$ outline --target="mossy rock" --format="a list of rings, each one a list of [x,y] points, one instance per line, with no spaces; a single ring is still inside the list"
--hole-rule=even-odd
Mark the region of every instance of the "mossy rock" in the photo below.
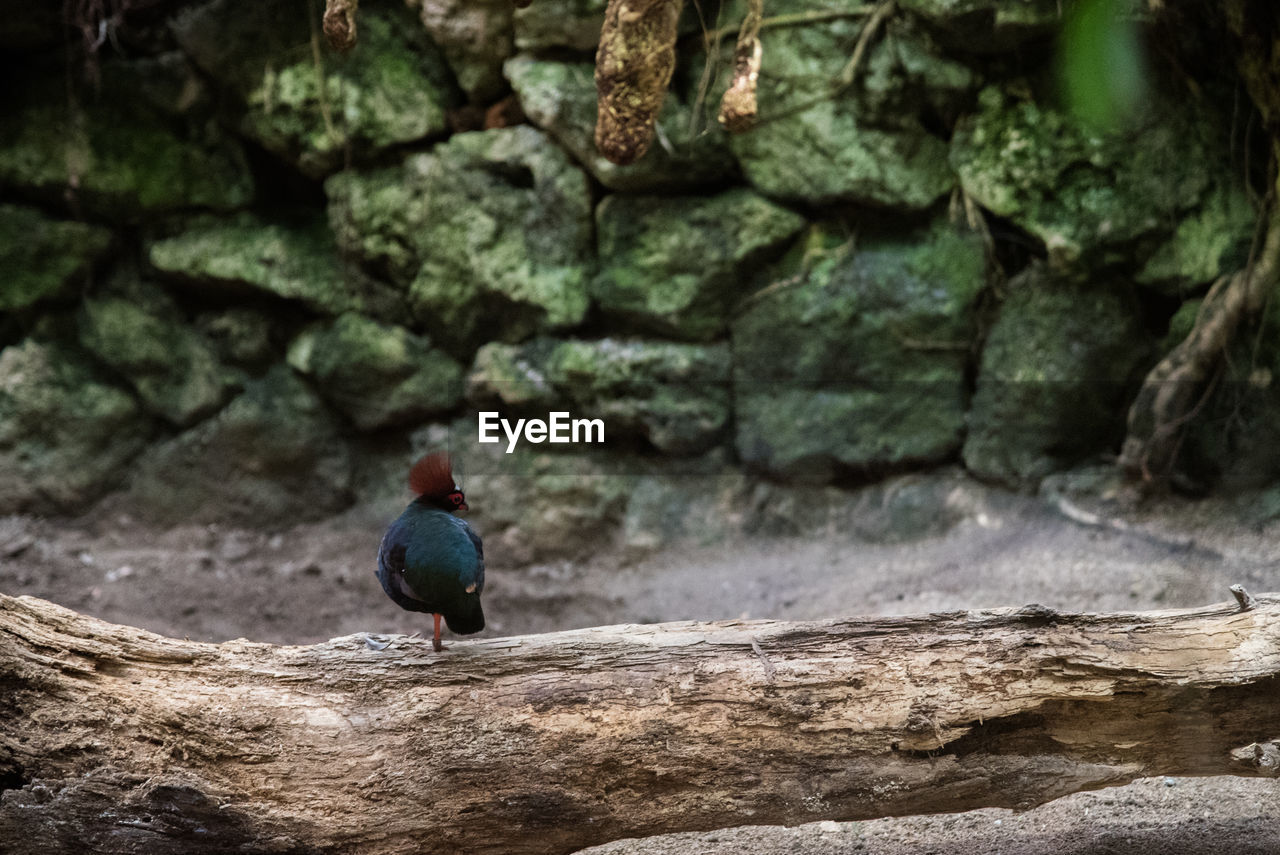
[[[1232,493],[1266,487],[1280,481],[1280,289],[1273,288],[1261,317],[1245,318],[1231,339],[1216,383],[1206,390],[1194,416],[1187,422],[1176,466],[1177,474],[1184,485],[1199,490],[1214,488]],[[1164,344],[1166,349],[1178,345],[1190,329],[1201,301],[1191,301],[1176,315]]]
[[[71,285],[83,279],[108,250],[113,242],[113,233],[105,228],[85,223],[50,219],[36,209],[12,205],[0,205],[0,270],[4,270],[4,278],[0,285],[0,311],[12,311],[26,308],[40,301],[65,295]]]
[[[978,477],[1021,488],[1034,488],[1043,476],[1114,448],[1124,431],[1125,404],[1152,358],[1152,338],[1144,331],[1134,298],[1112,283],[1083,285],[1056,279],[1037,266],[1007,284],[1008,295],[988,336],[982,356],[963,454],[966,467]]]
[[[208,113],[195,108],[183,113],[171,104],[157,104],[153,91],[137,88],[138,72],[127,62],[104,63],[98,92],[69,101],[62,77],[11,81],[13,93],[6,120],[0,124],[0,188],[18,189],[25,196],[60,205],[73,198],[75,209],[99,218],[134,220],[165,212],[195,209],[230,210],[250,203],[254,190],[240,145],[221,131]]]
[[[546,452],[547,445],[520,444],[513,453],[506,453],[506,443],[478,444],[475,418],[467,417],[447,425],[430,426],[414,433],[412,440],[415,455],[448,446],[454,458],[454,474],[466,492],[472,509],[468,515],[478,531],[484,532],[486,554],[495,566],[584,559],[605,549],[620,535],[622,520],[635,479],[637,460],[593,451]],[[406,471],[411,458],[405,460]]]
[[[1168,98],[1155,99],[1133,129],[1112,135],[1088,134],[1067,116],[1029,100],[1014,99],[991,87],[982,92],[977,112],[960,123],[952,141],[951,159],[966,192],[993,213],[1008,218],[1044,242],[1052,268],[1077,273],[1143,256],[1142,249],[1151,255],[1140,278],[1174,292],[1229,271],[1246,256],[1256,220],[1243,187],[1231,177],[1226,142],[1205,109],[1186,99],[1177,104]]]
[[[521,55],[507,61],[503,68],[526,114],[587,168],[600,183],[613,190],[640,191],[668,190],[709,184],[727,179],[737,171],[725,132],[716,124],[700,128],[695,125],[693,110],[677,90],[667,93],[658,122],[666,141],[652,145],[648,153],[635,163],[624,167],[610,162],[597,150],[594,137],[597,103],[593,64],[557,62]],[[595,39],[600,38],[597,24]]]
[[[730,354],[725,344],[701,345],[646,340],[607,338],[596,340],[539,339],[520,345],[489,344],[479,350],[468,381],[469,396],[479,407],[490,401],[501,406],[503,416],[566,410],[575,417],[603,419],[607,439],[641,436],[661,452],[684,455],[701,453],[723,438],[730,416]]]
[[[247,213],[228,218],[201,218],[188,223],[176,235],[151,243],[148,256],[151,264],[161,274],[199,294],[224,298],[260,292],[299,302],[320,313],[335,315],[348,311],[364,311],[377,315],[398,315],[401,305],[397,294],[349,270],[340,260],[335,241],[323,218],[306,213],[302,217],[270,219]]]
[[[515,47],[521,51],[544,54],[565,54],[571,52],[583,58],[594,55],[598,47],[607,7],[607,0],[546,0],[516,9],[513,20]],[[677,26],[680,36],[699,34],[704,30],[703,15],[712,12],[712,7],[701,7],[688,3],[684,8]]]
[[[318,59],[310,44],[314,34],[305,3],[271,0],[249,4],[217,0],[193,8],[179,16],[174,30],[183,47],[213,80],[232,91],[245,108],[240,124],[242,133],[293,164],[310,177],[322,177],[343,166],[348,156],[360,162],[388,148],[445,135],[447,131],[446,110],[460,101],[443,57],[403,3],[367,2],[359,10],[357,47],[344,56],[324,49]]]
[[[929,23],[939,39],[948,47],[971,52],[991,53],[1009,51],[1032,40],[1042,40],[1054,34],[1061,25],[1063,10],[1061,0],[899,0],[898,8],[903,12],[916,16]]]
[[[890,19],[882,37],[872,43],[855,82],[840,84],[840,77],[861,33],[866,16],[852,14],[847,4],[832,2],[787,2],[770,10],[770,15],[831,12],[832,19],[763,30],[760,35],[768,74],[761,74],[758,93],[761,115],[769,118],[750,131],[732,136],[732,147],[750,184],[769,196],[820,204],[844,201],[904,210],[926,209],[953,187],[956,179],[947,160],[947,143],[926,130],[925,119],[946,121],[957,113],[978,83],[974,72],[945,56],[905,18]],[[727,81],[713,93],[717,101]]]
[[[81,304],[79,318],[81,343],[102,361],[128,380],[148,410],[179,426],[187,426],[215,412],[230,396],[237,384],[237,375],[221,364],[209,343],[185,322],[178,311],[161,295],[155,294],[144,303],[119,296],[90,297]]]
[[[266,313],[256,309],[240,306],[234,306],[224,309],[216,309],[200,313],[195,320],[195,325],[200,332],[212,345],[222,361],[238,366],[255,367],[262,366],[271,361],[274,355],[272,336],[273,319]]]
[[[724,332],[731,309],[745,294],[744,282],[749,281],[756,267],[781,253],[805,224],[803,217],[741,187],[707,198],[614,195],[607,197],[596,210],[600,271],[592,285],[592,294],[604,312],[640,329],[685,339],[706,340]]]
[[[331,515],[351,503],[351,455],[337,423],[318,396],[286,366],[278,366],[259,379],[247,381],[243,392],[212,418],[153,448],[139,463],[128,497],[134,508],[146,518],[163,523],[227,522],[249,526],[290,525]]]
[[[145,446],[152,424],[129,393],[104,381],[82,357],[66,346],[29,340],[0,350],[0,513],[74,513],[120,486],[129,463]]]
[[[835,231],[815,226],[808,240],[774,270],[774,283],[748,302],[732,325],[737,451],[746,464],[779,475],[820,483],[846,471],[868,471],[942,461],[958,452],[963,437],[966,357],[976,334],[974,302],[986,283],[985,256],[980,239],[942,222],[914,235],[865,238],[856,249]]]
[[[429,340],[398,327],[385,325],[349,312],[330,323],[302,332],[289,348],[289,363],[297,370],[312,377],[322,396],[350,418],[357,428],[365,431],[417,422],[455,408],[462,401],[462,367],[450,357],[431,346]]]
[[[514,13],[514,45],[520,51],[544,51],[562,49],[594,54],[599,42],[607,5],[606,0],[549,0],[541,3],[532,3]]]
[[[505,85],[502,75],[502,63],[514,53],[514,22],[515,4],[508,0],[431,0],[411,5],[419,7],[422,26],[444,53],[450,67],[470,103],[484,103],[492,101],[503,93]]]
[[[540,132],[528,125],[510,128],[458,134],[428,153],[411,156],[402,166],[372,171],[339,173],[327,182],[331,220],[341,246],[352,257],[406,287],[409,309],[435,342],[456,354],[469,356],[481,343],[495,338],[514,342],[536,332],[573,327],[585,318],[589,302],[587,284],[592,268],[590,195],[585,174]]]

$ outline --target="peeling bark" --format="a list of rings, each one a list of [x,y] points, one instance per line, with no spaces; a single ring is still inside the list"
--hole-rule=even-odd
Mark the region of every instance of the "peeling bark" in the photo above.
[[[732,622],[609,627],[522,637],[458,642],[436,655],[426,641],[394,636],[386,646],[354,635],[307,647],[281,647],[239,640],[216,645],[172,639],[92,619],[35,598],[0,598],[0,851],[16,853],[414,852],[561,853],[623,837],[751,824],[785,824],[962,810],[985,806],[1029,807],[1066,794],[1152,775],[1276,775],[1280,736],[1280,598],[1269,594],[1247,610],[1231,605],[1131,614],[1067,615],[1040,608],[804,623]]]

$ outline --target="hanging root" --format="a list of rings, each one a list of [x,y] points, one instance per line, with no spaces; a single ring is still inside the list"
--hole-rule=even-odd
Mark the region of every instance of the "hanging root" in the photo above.
[[[595,77],[598,96],[598,116],[595,137],[597,149],[611,162],[621,165],[633,163],[646,153],[654,138],[656,120],[662,106],[675,64],[675,45],[682,0],[609,0],[596,59]]]
[[[359,0],[327,0],[323,20],[323,29],[328,45],[334,50],[340,53],[346,53],[355,46],[357,38],[356,14]]]
[[[739,33],[735,54],[735,68],[732,84],[723,96],[718,119],[730,133],[741,133],[754,126],[757,115],[757,82],[762,59],[762,47],[759,37],[762,19],[763,0],[748,0],[748,8]]]
[[[1280,286],[1280,209],[1272,202],[1262,249],[1245,269],[1216,280],[1201,305],[1191,333],[1149,372],[1129,411],[1127,432],[1118,462],[1128,473],[1150,487],[1165,484],[1172,472],[1185,425],[1194,417],[1207,394],[1206,384],[1218,373],[1227,348],[1242,320],[1261,311],[1267,294]]]

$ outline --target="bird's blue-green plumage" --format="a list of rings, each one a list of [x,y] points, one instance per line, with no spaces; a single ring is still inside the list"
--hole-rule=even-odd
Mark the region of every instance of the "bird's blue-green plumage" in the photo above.
[[[391,599],[405,609],[442,615],[450,631],[460,634],[477,633],[485,627],[480,600],[484,579],[484,558],[480,539],[465,521],[442,509],[431,506],[422,500],[415,500],[388,529],[379,548],[377,575],[384,590]]]

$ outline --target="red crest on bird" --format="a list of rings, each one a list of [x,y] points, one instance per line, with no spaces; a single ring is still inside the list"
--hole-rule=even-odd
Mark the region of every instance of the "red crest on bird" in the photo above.
[[[468,510],[463,494],[452,473],[452,463],[450,455],[446,452],[433,452],[424,456],[414,463],[409,472],[409,488],[417,496],[444,502],[456,510]]]

